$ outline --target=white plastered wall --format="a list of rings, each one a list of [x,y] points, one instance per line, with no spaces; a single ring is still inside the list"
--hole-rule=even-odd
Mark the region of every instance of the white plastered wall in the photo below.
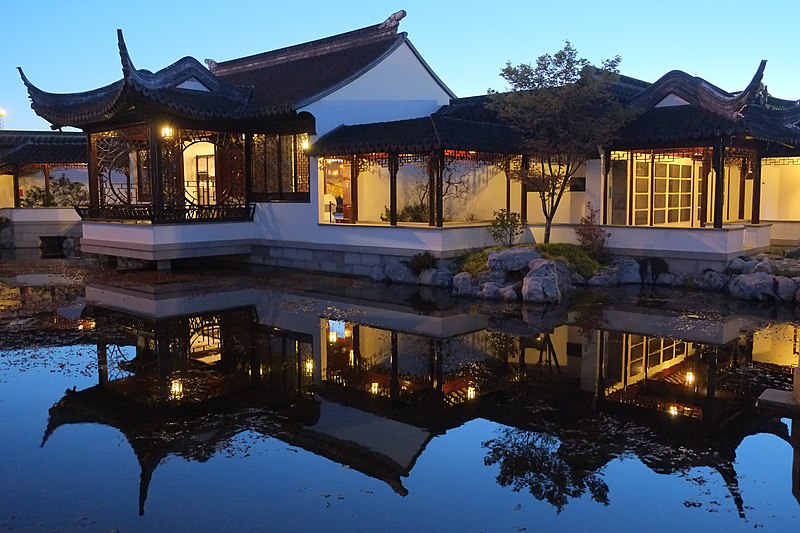
[[[761,220],[800,221],[800,164],[794,165],[762,165],[761,212]]]
[[[593,209],[600,209],[602,214],[602,201],[603,197],[600,159],[593,159],[588,161],[576,172],[575,177],[586,177],[586,191],[574,191],[566,190],[559,204],[553,223],[558,224],[579,224],[580,220],[586,213],[586,203],[591,201]],[[539,195],[535,192],[528,192],[528,222],[534,224],[544,224],[545,220],[543,214]],[[512,210],[514,210],[514,203],[518,195],[512,195]]]
[[[440,106],[449,103],[451,96],[423,65],[407,43],[403,43],[381,62],[355,80],[317,101],[299,110],[313,114],[316,120],[317,135],[322,135],[342,124],[346,125],[391,121],[426,116],[436,111]]]

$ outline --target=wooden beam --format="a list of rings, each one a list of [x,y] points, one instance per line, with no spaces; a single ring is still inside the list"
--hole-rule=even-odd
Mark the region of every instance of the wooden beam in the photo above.
[[[510,157],[506,157],[504,163],[504,171],[506,175],[506,197],[505,208],[507,213],[511,213],[511,184]]]
[[[437,194],[437,184],[438,162],[437,158],[438,152],[434,150],[430,154],[427,167],[428,177],[428,225],[432,227],[436,226],[437,218],[436,208],[438,204],[436,200]]]
[[[746,179],[748,164],[747,158],[743,157],[741,163],[739,171],[740,174],[739,179],[739,190],[738,213],[738,219],[742,221],[745,217],[745,197]]]
[[[87,141],[88,182],[89,194],[89,204],[90,208],[95,209],[99,206],[99,178],[97,168],[97,149],[96,144],[92,142],[92,133],[86,133]],[[152,174],[152,169],[150,173]]]
[[[161,172],[160,156],[161,140],[160,133],[155,121],[148,123],[149,129],[149,159],[151,187],[151,203],[154,208],[163,208],[164,204],[164,195],[163,178]]]
[[[352,203],[351,208],[351,223],[356,223],[358,220],[358,180],[359,174],[358,155],[354,155],[351,160],[351,199]]]
[[[705,227],[708,221],[709,186],[708,181],[708,176],[711,166],[710,155],[707,147],[703,149],[703,157],[701,165],[701,174],[700,191],[702,196],[699,208],[699,227]]]
[[[20,190],[19,185],[19,180],[20,166],[18,163],[14,165],[12,177],[14,192],[14,207],[19,209],[20,205],[20,199],[19,194]]]
[[[527,196],[528,191],[527,188],[528,166],[529,162],[527,156],[523,155],[522,158],[522,172],[521,189],[520,212],[520,220],[523,225],[527,224],[528,199]]]
[[[443,150],[438,150],[436,154],[436,203],[436,227],[443,227],[443,198],[444,192],[443,181],[443,177],[445,165],[444,152]]]
[[[253,140],[253,136],[250,132],[245,135],[245,148],[244,152],[245,160],[245,167],[244,171],[245,179],[245,202],[249,204],[251,201],[253,190],[253,175],[252,160]]]

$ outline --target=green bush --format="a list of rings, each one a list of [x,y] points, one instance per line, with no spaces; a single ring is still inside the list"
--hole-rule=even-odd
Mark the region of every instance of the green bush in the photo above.
[[[506,211],[505,209],[501,209],[494,212],[494,218],[488,229],[489,233],[495,242],[499,244],[503,244],[509,246],[513,245],[515,239],[521,235],[524,229],[519,213]]]
[[[433,255],[428,252],[423,252],[414,255],[410,260],[406,261],[407,266],[418,276],[423,270],[436,268],[437,259]]]
[[[559,259],[564,261],[577,272],[587,280],[602,270],[602,265],[593,256],[589,251],[577,245],[565,243],[541,243],[536,245],[537,249],[542,256],[549,259]]]

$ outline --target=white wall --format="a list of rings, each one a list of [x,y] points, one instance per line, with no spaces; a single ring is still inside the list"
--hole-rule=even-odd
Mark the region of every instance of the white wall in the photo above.
[[[312,113],[316,119],[317,134],[322,135],[342,124],[356,124],[388,121],[427,116],[449,101],[450,95],[434,78],[422,64],[407,43],[403,43],[380,63],[355,80],[318,101],[300,110]]]
[[[598,216],[602,216],[603,185],[601,177],[600,159],[587,160],[583,167],[576,172],[575,177],[586,177],[586,191],[584,192],[566,190],[557,209],[553,224],[577,224],[586,213],[586,202],[591,202],[593,207],[601,210]],[[535,192],[528,192],[528,221],[533,224],[543,224],[545,220],[542,210],[539,194]],[[518,195],[512,197],[512,210],[515,208],[513,204]]]
[[[7,174],[0,174],[0,208],[14,208],[14,202],[15,194],[13,182],[13,175]]]
[[[762,199],[761,218],[765,220],[800,220],[800,164],[796,165],[763,165],[762,170]]]

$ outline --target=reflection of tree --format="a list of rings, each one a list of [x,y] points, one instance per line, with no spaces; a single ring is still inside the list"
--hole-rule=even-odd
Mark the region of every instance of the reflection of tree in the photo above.
[[[512,428],[506,428],[501,431],[499,436],[482,444],[489,451],[483,462],[488,466],[499,463],[500,470],[497,476],[498,483],[505,488],[509,486],[515,491],[520,491],[526,487],[537,500],[546,500],[560,512],[571,498],[580,497],[588,490],[594,500],[603,504],[608,505],[608,487],[598,472],[577,468],[561,453],[559,440],[551,435]]]
[[[27,208],[32,207],[61,206],[65,207],[70,206],[80,205],[88,203],[88,192],[85,185],[79,182],[72,182],[62,173],[60,177],[50,177],[48,185],[49,192],[41,187],[33,186],[25,192],[25,196],[20,199],[20,206]]]

